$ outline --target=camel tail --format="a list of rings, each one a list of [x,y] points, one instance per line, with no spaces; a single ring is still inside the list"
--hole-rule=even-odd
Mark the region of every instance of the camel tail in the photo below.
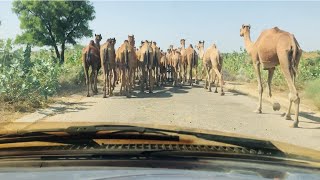
[[[195,58],[195,52],[193,52],[192,57],[192,64],[191,68],[195,66],[196,59]]]
[[[129,63],[128,60],[129,62],[128,57],[128,50],[126,48],[125,55],[125,59],[126,67],[129,67]]]
[[[294,36],[295,35],[292,35],[291,40],[292,42],[291,47],[292,57],[291,55],[290,67],[291,73],[292,71],[293,78],[296,78],[298,74],[298,68],[299,60],[300,56],[297,54],[301,53],[298,51],[301,51],[300,47]]]
[[[107,67],[107,71],[109,69],[108,64],[109,66],[108,59],[108,50],[106,49],[104,49],[104,56],[100,58],[103,58],[103,62],[106,63]]]

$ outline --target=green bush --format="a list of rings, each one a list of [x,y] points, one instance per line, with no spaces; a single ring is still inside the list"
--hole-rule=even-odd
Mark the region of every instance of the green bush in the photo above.
[[[72,89],[84,83],[84,74],[81,61],[81,54],[82,46],[76,46],[72,49],[68,49],[65,54],[66,60],[64,64],[60,65],[52,50],[43,49],[35,51],[31,51],[31,47],[28,45],[24,48],[14,48],[12,41],[10,39],[6,41],[0,40],[0,103],[5,106],[0,106],[0,108],[12,106],[14,110],[30,111],[34,108],[38,108],[44,105],[48,102],[48,97],[65,90]]]
[[[31,58],[31,50],[30,46],[27,46],[24,52],[21,48],[17,50],[13,50],[10,39],[6,43],[2,43],[0,47],[0,100],[7,104],[18,104],[22,102],[28,106],[36,108],[41,106],[48,98],[48,96],[52,96],[56,92],[58,85],[59,68],[52,58],[44,55],[40,57]]]
[[[305,92],[307,97],[313,101],[314,103],[318,108],[320,111],[320,79],[318,79],[308,82],[305,88]]]

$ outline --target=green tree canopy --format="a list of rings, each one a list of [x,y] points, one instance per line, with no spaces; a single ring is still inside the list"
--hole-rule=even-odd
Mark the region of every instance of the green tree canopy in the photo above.
[[[56,55],[62,64],[64,61],[65,44],[75,44],[77,39],[84,37],[88,37],[92,36],[92,31],[89,27],[89,22],[95,18],[95,13],[93,5],[88,1],[38,1],[18,0],[14,0],[12,11],[18,15],[20,22],[20,27],[24,32],[16,38],[17,43],[27,44],[27,43],[38,46],[52,46],[55,50]],[[59,51],[59,46],[61,46]]]

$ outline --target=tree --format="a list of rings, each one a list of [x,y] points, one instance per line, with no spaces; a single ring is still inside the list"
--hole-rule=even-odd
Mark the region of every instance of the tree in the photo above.
[[[16,43],[29,44],[37,46],[51,46],[54,48],[57,58],[60,59],[60,63],[64,63],[64,53],[66,44],[76,44],[76,39],[92,36],[92,31],[89,27],[89,22],[95,18],[95,13],[93,5],[88,1],[38,1],[18,0],[14,0],[12,11],[18,15],[20,22],[20,27],[24,32],[16,37]]]

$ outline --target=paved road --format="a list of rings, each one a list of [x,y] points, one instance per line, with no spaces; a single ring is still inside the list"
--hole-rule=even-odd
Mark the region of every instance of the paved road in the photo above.
[[[235,92],[226,92],[225,96],[205,91],[203,88],[197,87],[192,88],[188,87],[179,88],[168,87],[159,89],[152,94],[146,94],[135,93],[133,98],[127,98],[119,96],[103,99],[101,94],[88,98],[83,96],[83,94],[76,95],[67,99],[72,103],[59,107],[54,108],[54,114],[48,112],[49,116],[45,116],[43,112],[23,118],[17,121],[24,122],[30,122],[31,126],[41,122],[51,122],[57,124],[65,122],[104,122],[158,124],[197,128],[230,132],[243,134],[271,140],[276,140],[320,150],[320,118],[304,112],[299,124],[300,128],[293,129],[288,126],[293,122],[286,120],[281,116],[285,110],[274,112],[269,104],[263,104],[263,114],[257,114],[253,113],[257,103],[257,99]]]

